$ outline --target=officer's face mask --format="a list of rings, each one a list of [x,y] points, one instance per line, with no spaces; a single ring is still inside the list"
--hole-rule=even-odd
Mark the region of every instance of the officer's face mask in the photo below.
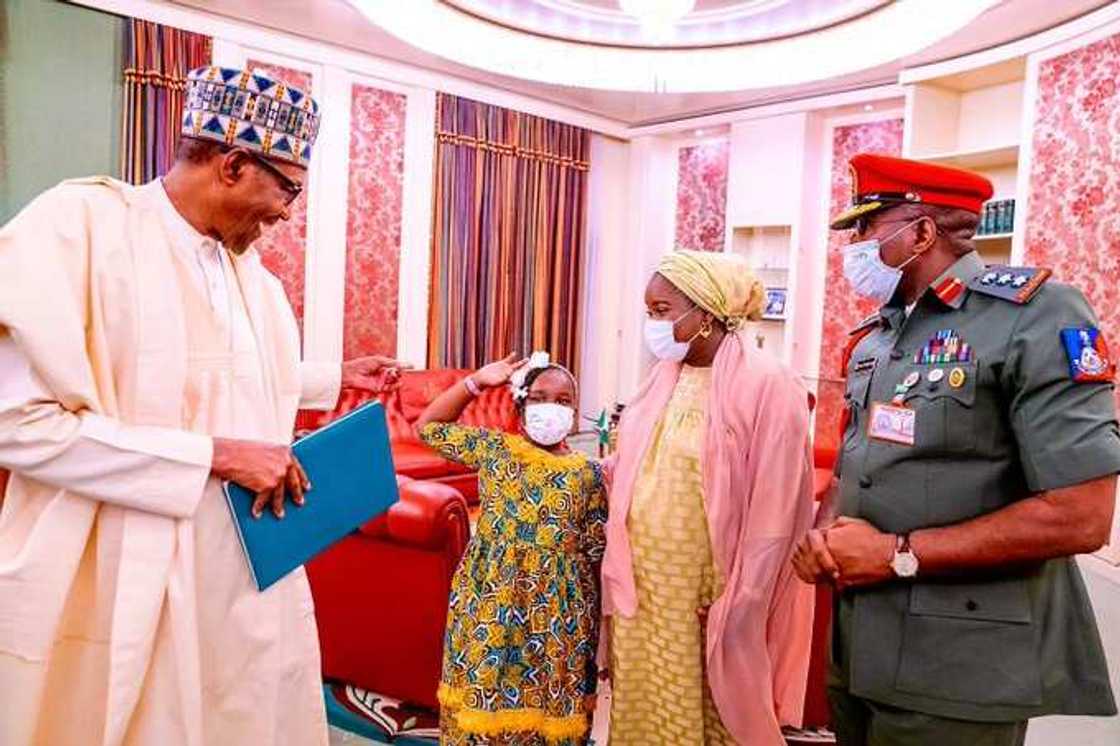
[[[675,320],[664,320],[646,319],[644,327],[644,337],[647,347],[654,356],[660,360],[680,362],[687,356],[691,343],[697,335],[685,342],[677,342],[675,336],[675,325],[699,308],[694,307]]]
[[[843,270],[846,278],[856,293],[884,305],[892,299],[903,276],[903,270],[920,255],[915,254],[897,267],[892,267],[884,262],[881,255],[881,246],[901,234],[921,219],[909,223],[882,240],[874,238],[850,244],[843,251]]]

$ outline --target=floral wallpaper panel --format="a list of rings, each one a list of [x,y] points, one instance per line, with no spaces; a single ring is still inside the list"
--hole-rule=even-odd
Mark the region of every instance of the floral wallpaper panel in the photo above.
[[[1033,135],[1026,234],[1025,264],[1053,268],[1056,279],[1074,285],[1085,294],[1099,316],[1102,329],[1114,352],[1120,351],[1120,155],[1120,34],[1044,61],[1040,66]]]
[[[723,139],[682,148],[679,152],[678,184],[677,191],[675,247],[680,248],[714,251],[723,251],[725,244],[725,227],[729,157],[729,139]]]
[[[374,354],[394,356],[397,346],[398,295],[400,260],[406,100],[404,95],[355,84],[352,93],[344,331],[344,354],[346,358]]]

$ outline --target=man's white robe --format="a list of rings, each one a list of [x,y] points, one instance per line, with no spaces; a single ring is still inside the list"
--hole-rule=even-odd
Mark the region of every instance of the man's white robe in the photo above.
[[[226,263],[231,314],[215,314],[175,244],[160,183],[131,187],[103,177],[65,183],[43,194],[0,231],[0,466],[13,471],[0,514],[0,743],[4,746],[314,745],[327,742],[317,638],[309,586],[302,569],[261,594],[253,587],[218,481],[209,475],[213,436],[288,442],[298,407],[330,408],[339,394],[339,366],[301,363],[297,326],[279,281],[263,268],[253,250]]]

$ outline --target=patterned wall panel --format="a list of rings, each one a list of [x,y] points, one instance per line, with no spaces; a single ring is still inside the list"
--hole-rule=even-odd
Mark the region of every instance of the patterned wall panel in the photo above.
[[[263,264],[281,280],[301,330],[303,319],[305,279],[306,228],[306,191],[292,204],[290,220],[265,228],[262,236],[254,246],[260,254]],[[276,78],[313,94],[311,76],[306,72],[250,59],[247,63],[248,68],[262,70]]]
[[[847,240],[843,233],[831,231],[828,244],[820,364],[820,378],[816,416],[816,445],[836,449],[838,438],[837,430],[843,399],[843,387],[839,380],[840,360],[850,332],[864,317],[876,310],[875,304],[855,296],[843,275],[841,248]],[[839,213],[850,201],[849,159],[859,153],[876,153],[896,156],[901,154],[903,133],[903,119],[893,119],[838,127],[833,130],[830,199],[830,216]]]
[[[1120,335],[1120,206],[1120,34],[1045,61],[1040,65],[1030,172],[1025,260],[1027,264],[1053,268],[1056,279],[1075,285],[1087,295],[1101,319],[1101,324],[1115,354]]]
[[[346,291],[344,325],[344,353],[346,358],[370,354],[395,355],[397,344],[398,295],[400,261],[406,96],[366,86],[354,85],[352,95],[347,235]]]
[[[682,148],[679,152],[678,184],[677,193],[675,246],[681,248],[722,251],[725,244],[725,230],[729,153],[729,140],[723,139]]]

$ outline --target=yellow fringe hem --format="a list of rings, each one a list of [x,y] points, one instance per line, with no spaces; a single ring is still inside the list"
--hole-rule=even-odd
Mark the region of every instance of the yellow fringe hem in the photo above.
[[[588,718],[585,714],[562,717],[547,716],[544,710],[537,708],[520,708],[493,712],[463,708],[464,692],[441,683],[436,695],[441,705],[451,711],[460,729],[467,733],[490,736],[515,732],[529,732],[541,735],[548,741],[559,741],[579,738],[586,734],[589,727]]]

